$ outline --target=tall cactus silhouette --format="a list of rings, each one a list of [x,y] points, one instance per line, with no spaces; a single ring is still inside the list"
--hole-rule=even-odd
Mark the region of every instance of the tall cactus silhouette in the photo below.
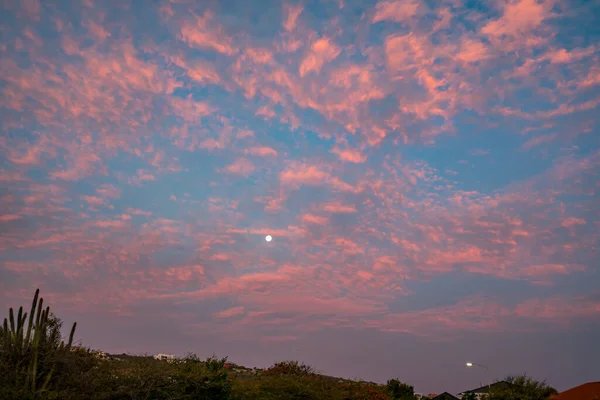
[[[76,322],[72,326],[67,344],[62,341],[57,345],[50,340],[56,335],[60,335],[58,325],[52,324],[49,305],[43,310],[43,298],[38,299],[40,289],[36,289],[30,313],[22,313],[24,308],[20,307],[15,320],[14,310],[9,308],[9,318],[4,318],[2,337],[2,351],[7,359],[3,360],[15,368],[15,386],[21,386],[27,392],[42,392],[46,390],[56,369],[58,356],[68,351],[71,347],[76,327]],[[41,361],[50,366],[49,371],[40,371],[39,366]],[[29,314],[29,317],[26,332],[25,323]]]

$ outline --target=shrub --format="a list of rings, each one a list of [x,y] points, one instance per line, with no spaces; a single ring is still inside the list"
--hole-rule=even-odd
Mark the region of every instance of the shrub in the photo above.
[[[176,363],[176,368],[173,380],[175,386],[175,390],[179,395],[181,399],[197,399],[226,400],[231,398],[232,385],[227,370],[224,368],[227,358],[219,359],[214,356],[209,358],[203,362],[194,354],[190,354],[184,359]]]
[[[316,374],[316,370],[310,366],[306,365],[303,363],[299,363],[296,361],[285,361],[281,362],[278,362],[274,364],[265,371],[264,374],[270,376],[279,376],[283,375],[290,376],[305,376],[312,375]]]
[[[240,400],[359,400],[390,400],[390,396],[387,394],[385,386],[363,382],[348,381],[316,374],[312,368],[297,371],[294,367],[290,368],[280,368],[282,363],[277,363],[270,373],[263,374],[253,379],[234,381],[233,390],[233,400]],[[291,368],[296,373],[287,373]]]
[[[391,379],[387,381],[386,387],[393,399],[401,399],[403,400],[414,399],[414,390],[413,386],[404,383],[397,379]]]
[[[508,376],[503,380],[508,383],[508,388],[493,390],[489,400],[546,400],[552,395],[557,393],[556,389],[546,384],[546,381],[537,381],[525,375],[520,376]]]

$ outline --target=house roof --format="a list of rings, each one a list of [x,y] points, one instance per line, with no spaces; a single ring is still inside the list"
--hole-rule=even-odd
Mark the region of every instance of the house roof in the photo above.
[[[432,400],[458,400],[458,398],[447,392],[444,392],[431,399]]]
[[[562,392],[550,398],[553,400],[600,400],[600,381],[598,382],[591,382],[580,385]]]
[[[474,389],[468,390],[460,393],[460,394],[473,393],[487,393],[490,389],[494,390],[499,389],[504,389],[510,387],[510,383],[509,383],[505,381],[501,381],[497,382]]]

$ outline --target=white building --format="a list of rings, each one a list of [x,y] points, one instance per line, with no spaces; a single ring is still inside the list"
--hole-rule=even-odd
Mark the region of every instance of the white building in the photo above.
[[[153,358],[157,360],[168,361],[173,361],[177,359],[178,358],[174,355],[164,354],[161,353],[153,355]]]

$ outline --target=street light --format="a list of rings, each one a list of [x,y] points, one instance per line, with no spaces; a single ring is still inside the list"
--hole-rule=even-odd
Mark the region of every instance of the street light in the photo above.
[[[466,366],[469,367],[477,366],[485,369],[488,370],[488,367],[484,365],[470,362],[468,362],[467,361]]]
[[[471,367],[476,366],[484,369],[487,371],[489,371],[488,367],[484,365],[476,363],[470,362],[466,362],[466,367],[470,368]],[[488,399],[491,395],[491,385],[489,382],[489,376],[488,378]]]

